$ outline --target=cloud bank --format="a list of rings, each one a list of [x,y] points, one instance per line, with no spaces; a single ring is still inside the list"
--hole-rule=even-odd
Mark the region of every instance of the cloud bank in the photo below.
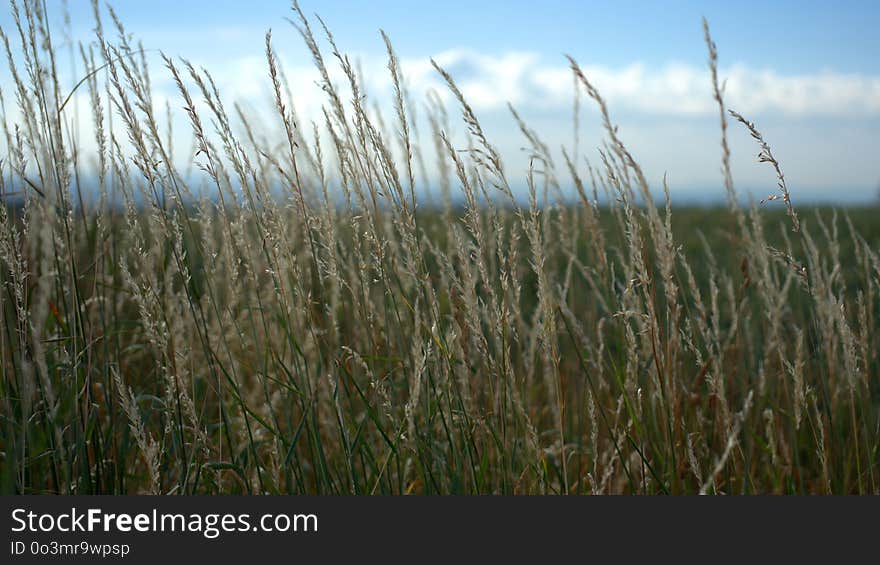
[[[828,117],[854,118],[880,117],[880,76],[822,71],[808,74],[784,75],[770,69],[757,69],[740,64],[720,69],[719,75],[725,83],[726,103],[745,115],[758,116],[773,114],[791,118]],[[572,74],[564,60],[552,62],[534,52],[511,52],[498,55],[488,55],[464,49],[439,52],[433,59],[452,75],[468,101],[476,110],[491,111],[505,108],[508,101],[518,107],[548,110],[571,108],[573,89]],[[709,116],[717,112],[710,88],[709,72],[706,68],[673,62],[655,69],[639,62],[618,68],[592,64],[582,60],[581,65],[586,75],[615,110],[655,116]],[[245,57],[213,69],[226,93],[236,97],[255,98],[266,84],[266,63],[261,57]],[[410,90],[416,99],[431,89],[448,98],[445,87],[428,59],[403,59],[401,65]],[[320,76],[312,67],[291,66],[287,71],[297,102],[305,109],[319,109],[324,102],[323,93],[314,86]],[[384,56],[360,56],[359,60],[368,93],[382,99],[392,91]],[[346,82],[340,71],[334,70],[332,78],[342,86]]]
[[[727,104],[745,114],[758,115],[776,113],[792,117],[826,116],[855,117],[880,115],[880,77],[837,73],[830,71],[800,75],[782,75],[770,69],[753,69],[741,64],[719,71],[724,80]],[[476,108],[497,109],[509,100],[515,104],[546,106],[558,106],[570,103],[573,88],[571,71],[564,65],[546,63],[535,53],[512,53],[500,56],[488,56],[466,51],[453,51],[440,54],[435,59],[455,76],[460,76],[462,90]],[[638,62],[619,69],[585,63],[582,67],[586,75],[614,108],[647,114],[673,116],[705,116],[717,111],[710,89],[710,77],[707,69],[683,64],[670,64],[654,69]],[[415,61],[410,64],[414,84],[423,85],[432,81],[421,62]]]
[[[880,147],[880,76],[823,71],[793,75],[739,64],[720,69],[727,106],[756,121],[781,161],[792,188],[817,200],[873,199],[880,179],[876,156]],[[667,173],[674,193],[698,193],[706,187],[720,187],[718,110],[712,96],[708,69],[676,62],[654,67],[638,62],[616,68],[580,60],[583,71],[608,102],[613,120],[621,125],[621,135],[655,184]],[[573,76],[563,56],[550,60],[534,52],[511,52],[489,55],[464,48],[438,53],[432,58],[452,75],[515,177],[527,169],[528,159],[522,148],[526,144],[506,107],[509,101],[553,150],[572,143]],[[250,54],[223,61],[195,61],[211,72],[230,110],[237,101],[257,120],[257,130],[271,138],[282,131],[274,111],[265,57]],[[433,92],[448,105],[452,142],[464,143],[457,105],[446,86],[427,58],[401,58],[401,66],[415,108],[423,117],[427,93]],[[305,54],[295,61],[287,56],[283,66],[300,121],[309,133],[311,121],[323,123],[322,108],[328,100],[319,85],[320,75]],[[753,189],[759,198],[773,190],[774,178],[766,166],[755,162],[756,148],[748,135],[733,124],[730,134],[735,179],[742,188]],[[369,108],[381,109],[387,125],[394,128],[393,89],[385,55],[378,54],[353,55],[363,80]],[[168,103],[174,114],[175,145],[183,162],[191,162],[191,136],[176,88],[165,70],[154,67],[153,85],[158,109]],[[581,97],[581,152],[593,158],[602,136],[592,103]],[[345,77],[328,56],[332,81],[339,86],[344,102],[350,101]],[[80,137],[87,151],[92,137],[89,120],[82,120]],[[89,105],[83,93],[75,97],[83,109]],[[430,158],[432,144],[425,139],[422,145]],[[279,50],[283,59],[288,50]]]

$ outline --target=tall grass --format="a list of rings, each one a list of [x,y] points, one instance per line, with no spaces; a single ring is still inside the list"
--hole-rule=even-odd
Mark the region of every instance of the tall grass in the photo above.
[[[368,108],[357,70],[321,21],[309,20],[294,2],[291,22],[311,53],[327,97],[321,125],[300,122],[269,33],[265,40],[266,73],[275,101],[274,124],[258,123],[236,104],[230,112],[208,71],[134,45],[111,10],[116,39],[109,38],[95,3],[95,38],[77,48],[97,152],[86,156],[80,150],[44,2],[12,1],[14,27],[1,33],[15,90],[4,94],[3,129],[7,149],[0,170],[0,271],[1,475],[3,493],[106,493],[880,493],[880,366],[877,328],[880,293],[880,251],[845,214],[797,214],[780,165],[754,123],[726,109],[717,71],[717,51],[705,27],[711,74],[721,124],[721,171],[729,209],[712,213],[712,233],[682,232],[668,196],[659,204],[606,103],[574,58],[569,61],[579,92],[598,108],[607,136],[597,166],[584,167],[575,141],[560,169],[539,135],[510,107],[531,150],[527,204],[516,199],[509,171],[450,73],[435,62],[467,129],[465,144],[455,144],[448,133],[451,110],[434,97],[423,107],[410,99],[392,43],[383,33],[394,94],[391,117]],[[779,183],[788,218],[740,204],[730,166],[727,136],[751,134]],[[190,127],[198,176],[177,165],[171,134],[152,98],[151,72],[173,78]],[[436,210],[418,202],[432,187],[444,197]],[[333,65],[341,67],[348,83],[343,91],[330,78]],[[426,185],[426,164],[434,160],[438,177]],[[282,143],[267,142],[269,126],[282,132]],[[566,204],[564,187],[573,187],[580,201]],[[6,105],[13,102],[21,117],[13,124]],[[730,113],[746,130],[728,130]],[[98,185],[89,198],[86,178]]]

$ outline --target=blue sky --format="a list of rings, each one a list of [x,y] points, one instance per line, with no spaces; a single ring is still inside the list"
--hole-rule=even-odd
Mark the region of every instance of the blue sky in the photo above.
[[[546,0],[539,5],[531,1],[497,1],[449,0],[442,2],[395,0],[365,0],[301,1],[305,13],[321,15],[348,50],[376,50],[376,32],[380,27],[391,35],[398,50],[411,56],[429,56],[439,51],[466,46],[489,54],[531,49],[551,56],[569,52],[611,65],[623,65],[637,60],[654,65],[674,61],[704,62],[700,17],[708,17],[717,43],[730,60],[753,65],[767,65],[783,72],[802,72],[827,68],[845,72],[880,72],[880,3],[873,1],[766,1],[710,2],[609,0],[605,1]],[[139,34],[160,31],[176,37],[165,49],[180,47],[207,48],[187,39],[187,33],[234,27],[261,36],[268,27],[287,28],[283,18],[289,15],[289,2],[269,0],[247,3],[234,0],[153,0],[149,2],[127,1],[113,3],[115,9],[130,30]],[[78,30],[87,33],[92,26],[90,10],[76,9],[87,2],[75,0],[69,5]],[[235,51],[249,46],[228,44],[222,50]]]
[[[668,173],[674,194],[688,199],[720,195],[717,113],[708,92],[701,17],[708,17],[719,51],[722,78],[728,78],[728,104],[756,122],[781,161],[793,193],[814,200],[868,200],[880,186],[880,83],[880,2],[710,2],[562,1],[529,2],[471,1],[420,2],[396,0],[352,1],[301,1],[304,12],[321,14],[342,48],[362,62],[369,93],[380,101],[389,91],[380,27],[391,36],[416,100],[428,90],[442,88],[426,59],[436,57],[456,78],[513,173],[524,170],[523,143],[504,105],[509,100],[552,147],[572,143],[571,86],[563,54],[571,54],[578,60],[608,100],[622,135],[654,183]],[[113,2],[127,29],[149,47],[192,59],[212,72],[226,95],[259,107],[268,94],[263,53],[263,35],[271,26],[275,43],[306,116],[320,110],[321,95],[312,91],[314,77],[307,51],[284,17],[293,17],[287,2],[155,0]],[[755,148],[745,131],[731,127],[735,179],[744,190],[772,191],[774,182],[771,170],[754,162]],[[74,38],[90,41],[91,9],[86,1],[70,0]],[[601,137],[594,111],[583,114],[581,150],[592,159]],[[173,90],[156,56],[152,64],[157,90],[173,99]],[[10,30],[9,10],[1,10],[0,25]],[[49,10],[60,13],[60,2],[48,0]]]

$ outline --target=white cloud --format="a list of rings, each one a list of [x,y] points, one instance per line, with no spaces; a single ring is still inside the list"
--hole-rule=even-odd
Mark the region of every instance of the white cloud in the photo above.
[[[726,104],[757,122],[775,150],[792,185],[817,189],[834,185],[874,190],[880,175],[874,159],[880,137],[880,76],[837,73],[832,71],[787,75],[772,70],[736,65],[719,70],[722,80],[726,80]],[[607,100],[613,119],[621,124],[621,135],[651,178],[658,181],[667,172],[675,187],[704,187],[719,181],[720,156],[717,107],[712,97],[708,69],[674,62],[656,67],[635,63],[617,68],[583,62],[583,71]],[[512,174],[520,174],[528,165],[521,148],[525,143],[505,107],[509,100],[552,149],[572,142],[573,77],[565,59],[551,61],[535,53],[517,52],[489,55],[459,48],[436,54],[434,58],[454,79],[483,124],[491,142],[497,145]],[[257,54],[220,61],[202,61],[217,83],[229,111],[237,100],[261,118],[262,133],[270,138],[281,133],[271,102],[271,88],[265,58]],[[284,67],[303,126],[313,119],[322,124],[321,108],[328,102],[318,83],[321,78],[309,59],[292,63],[288,58]],[[434,91],[447,103],[453,132],[463,132],[451,94],[427,58],[402,58],[401,64],[413,101],[421,106],[428,91]],[[378,102],[389,127],[393,127],[392,88],[386,57],[377,53],[350,57],[359,63],[371,107]],[[754,163],[755,146],[749,136],[734,126],[730,133],[736,179],[745,186],[772,191],[773,175],[764,165]],[[180,109],[179,96],[165,69],[153,66],[157,100],[168,100],[175,111],[175,147],[182,152],[191,145],[188,122]],[[589,154],[601,143],[601,132],[593,114],[581,132],[581,150]],[[342,101],[350,101],[346,77],[329,56],[331,80],[340,87]],[[595,104],[582,99],[582,112],[595,112]],[[80,138],[87,147],[92,131],[85,129]],[[424,142],[429,160],[431,143]]]
[[[727,106],[758,122],[780,159],[792,186],[821,198],[819,190],[832,186],[875,188],[880,172],[873,159],[880,134],[880,77],[829,71],[788,76],[772,70],[736,65],[718,71],[725,84]],[[657,181],[668,172],[675,193],[686,187],[720,186],[720,157],[717,107],[712,95],[708,69],[676,63],[653,67],[638,62],[620,68],[583,63],[582,70],[608,102],[613,119],[621,124],[621,134],[651,179]],[[462,48],[438,53],[432,58],[451,74],[514,175],[528,166],[521,147],[525,144],[505,106],[510,101],[553,149],[571,142],[573,77],[566,60],[550,61],[536,53],[518,52],[489,55]],[[222,92],[232,100],[244,98],[270,118],[269,87],[266,62],[261,56],[235,59],[210,68]],[[455,119],[457,110],[448,89],[428,58],[402,58],[401,66],[413,100],[422,104],[428,91],[435,91],[448,106],[454,131],[465,130]],[[734,126],[730,132],[735,178],[745,187],[772,192],[774,184],[773,172],[754,160],[755,147],[749,136]],[[318,84],[320,74],[310,64],[284,66],[302,120],[320,119],[320,109],[328,100]],[[371,103],[378,102],[386,116],[391,116],[392,86],[385,55],[356,55]],[[595,122],[582,130],[581,149],[589,153],[601,143],[601,132]],[[343,102],[350,99],[344,74],[328,56],[332,82],[341,88]],[[582,99],[584,112],[595,111],[595,105]],[[273,116],[266,123],[277,123]]]
[[[784,75],[770,69],[753,69],[741,64],[720,71],[721,80],[726,80],[726,97],[728,105],[750,115],[776,113],[788,116],[880,116],[880,76],[845,74],[826,71],[810,74]],[[535,53],[511,53],[498,56],[488,56],[462,50],[439,54],[435,59],[451,73],[474,108],[491,110],[502,107],[509,101],[516,105],[569,107],[573,89],[571,73],[565,64],[547,63]],[[670,64],[652,69],[639,62],[620,68],[586,64],[581,68],[615,110],[670,116],[710,115],[717,111],[712,97],[708,69],[682,64]],[[412,60],[414,90],[420,85],[434,87],[435,80],[425,76],[423,63]]]
[[[831,71],[786,76],[771,69],[755,69],[741,64],[720,70],[720,78],[725,81],[726,104],[750,118],[773,114],[788,117],[880,117],[880,76],[838,73]],[[439,52],[433,59],[451,74],[471,106],[480,112],[504,109],[508,101],[521,108],[570,110],[573,93],[573,79],[565,61],[550,62],[536,53],[518,52],[490,55],[462,49]],[[617,68],[586,63],[582,65],[584,73],[606,99],[614,113],[635,113],[655,116],[680,117],[709,116],[718,112],[712,96],[708,69],[675,63],[653,68],[639,62]],[[209,67],[223,93],[233,99],[265,97],[269,85],[265,58],[247,55]],[[297,105],[306,114],[319,111],[326,99],[317,84],[320,76],[311,64],[285,67]],[[417,101],[432,89],[449,101],[445,86],[427,58],[411,59],[404,58],[400,63],[410,90]],[[363,55],[351,59],[359,61],[368,93],[376,100],[388,99],[392,88],[385,56]],[[345,91],[346,78],[335,65],[331,65],[331,79]]]

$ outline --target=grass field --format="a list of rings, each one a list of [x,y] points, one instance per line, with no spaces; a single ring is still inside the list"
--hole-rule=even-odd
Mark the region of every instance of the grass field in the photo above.
[[[266,38],[266,79],[276,95],[275,122],[285,134],[281,144],[268,144],[225,105],[207,73],[167,57],[148,71],[142,51],[100,25],[82,52],[96,154],[87,159],[73,141],[49,29],[38,2],[21,2],[16,30],[3,30],[14,84],[19,123],[3,110],[6,151],[0,166],[0,311],[0,490],[4,493],[147,493],[490,494],[537,493],[880,494],[880,208],[801,208],[756,125],[726,110],[716,76],[716,50],[706,34],[720,120],[718,191],[729,205],[704,210],[658,201],[618,132],[604,100],[572,59],[572,75],[604,121],[608,141],[590,169],[578,155],[554,160],[539,134],[520,124],[533,154],[527,178],[511,178],[451,75],[435,65],[451,91],[468,132],[468,143],[454,146],[444,133],[447,116],[439,108],[419,125],[433,143],[420,145],[396,56],[387,41],[395,111],[382,119],[331,84],[326,66],[339,63],[357,94],[357,74],[343,54],[321,52],[311,23],[295,8],[292,16],[324,79],[328,110],[320,133],[297,121],[271,42]],[[150,72],[174,77],[186,112],[196,145],[197,183],[177,166],[151,97]],[[750,130],[770,179],[779,178],[779,201],[743,206],[729,164],[726,136],[733,127]],[[422,207],[419,162],[435,162],[439,207]],[[517,199],[511,186],[528,186],[528,203]],[[96,187],[83,198],[85,178]]]

